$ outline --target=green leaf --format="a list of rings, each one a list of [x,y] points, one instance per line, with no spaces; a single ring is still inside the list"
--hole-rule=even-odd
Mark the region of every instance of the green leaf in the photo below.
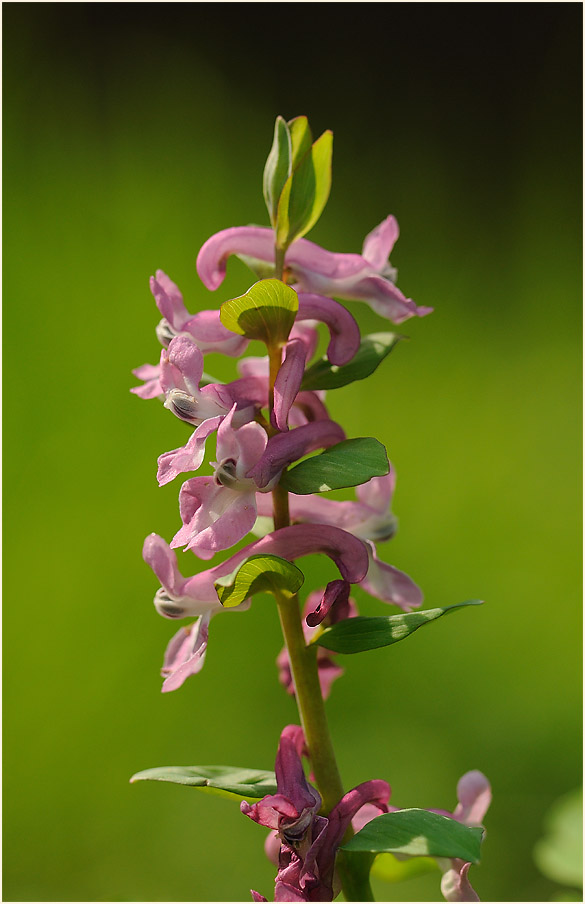
[[[348,654],[361,652],[387,646],[404,639],[424,625],[444,615],[464,607],[483,604],[481,600],[471,600],[446,607],[396,615],[375,617],[359,616],[341,621],[324,630],[313,642],[336,652]]]
[[[297,168],[299,163],[311,147],[312,141],[312,133],[306,116],[300,116],[288,121],[288,127],[290,132],[292,153],[291,171]]]
[[[396,812],[384,814],[372,820],[346,844],[340,850],[377,853],[386,852],[422,856],[457,858],[473,863],[479,862],[483,829],[476,827],[468,827],[454,819],[422,809],[404,809]]]
[[[538,841],[534,849],[534,857],[537,867],[548,879],[571,886],[583,886],[583,861],[582,857],[583,843],[583,790],[579,788],[558,798],[547,813],[545,820],[545,836]]]
[[[355,486],[366,482],[373,477],[387,474],[389,470],[388,458],[384,446],[372,437],[361,437],[343,441],[317,455],[303,461],[283,474],[280,483],[287,491],[303,495],[335,489]]]
[[[275,772],[228,766],[173,766],[148,769],[137,773],[131,777],[130,783],[146,780],[168,782],[194,787],[232,799],[255,801],[265,796],[278,793]]]
[[[276,236],[279,247],[285,249],[296,239],[307,233],[318,220],[327,202],[331,186],[332,173],[331,168],[333,135],[331,131],[325,131],[300,161],[287,180],[281,194],[277,212]]]
[[[263,341],[268,345],[285,343],[293,325],[298,308],[298,297],[294,290],[279,280],[274,278],[261,280],[255,284],[243,295],[227,301],[220,307],[220,320],[225,327],[235,333],[254,339]]]
[[[282,117],[278,116],[275,123],[274,137],[272,147],[267,159],[263,176],[263,191],[272,226],[276,226],[276,219],[278,204],[283,188],[291,172],[291,160],[292,156],[291,137],[287,123]]]
[[[374,877],[393,883],[416,877],[440,869],[436,860],[429,857],[415,857],[402,860],[390,853],[383,853],[376,856],[371,872]]]
[[[341,366],[332,365],[325,356],[306,370],[302,383],[302,390],[334,389],[365,378],[372,374],[381,362],[390,352],[400,340],[406,337],[389,332],[381,332],[364,337],[355,356],[348,364]]]
[[[252,556],[245,560],[235,573],[220,579],[215,584],[220,601],[225,608],[231,608],[239,605],[251,596],[258,593],[280,591],[284,590],[295,594],[304,582],[304,575],[298,567],[284,559],[273,555],[258,555]]]

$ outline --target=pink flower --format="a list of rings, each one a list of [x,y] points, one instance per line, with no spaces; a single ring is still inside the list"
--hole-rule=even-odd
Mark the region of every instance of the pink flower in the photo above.
[[[179,570],[174,550],[158,535],[152,534],[146,538],[143,549],[143,559],[154,571],[162,585],[155,595],[154,602],[158,612],[166,618],[181,618],[198,616],[210,610],[214,612],[223,611],[214,585],[217,580],[230,574],[248,557],[259,554],[274,555],[292,561],[309,554],[321,553],[330,557],[338,568],[342,577],[350,583],[360,582],[366,574],[368,559],[363,543],[350,534],[335,527],[319,525],[295,525],[277,530],[261,539],[246,546],[218,565],[185,579]]]
[[[178,336],[172,340],[168,348],[162,350],[160,382],[165,395],[165,406],[181,419],[197,426],[210,418],[227,415],[234,401],[226,386],[219,384],[212,384],[198,388],[203,374],[203,355],[193,341],[183,336]]]
[[[388,812],[387,804],[391,791],[387,782],[376,780],[364,782],[343,796],[327,817],[319,816],[320,796],[306,781],[300,756],[305,747],[302,731],[298,726],[287,726],[282,732],[276,761],[277,795],[267,796],[254,805],[242,802],[241,811],[256,822],[273,830],[280,845],[278,856],[278,872],[275,882],[275,901],[331,901],[338,890],[334,872],[336,855],[346,830],[353,818],[366,806],[373,806],[378,813]],[[263,899],[257,893],[253,892],[254,901]]]
[[[184,482],[179,495],[180,510],[183,526],[171,541],[171,548],[185,546],[201,558],[208,559],[220,550],[229,548],[245,536],[252,528],[257,516],[256,501],[257,483],[245,476],[262,457],[268,440],[265,430],[258,423],[248,423],[236,430],[232,426],[236,405],[222,421],[217,432],[217,459],[214,476],[196,477]],[[272,485],[268,485],[265,492],[269,491]]]
[[[289,281],[301,292],[365,302],[380,315],[398,324],[413,316],[423,316],[431,312],[432,308],[416,306],[413,300],[405,297],[395,284],[396,272],[389,264],[388,257],[398,236],[398,226],[394,217],[389,216],[365,238],[362,255],[330,252],[303,238],[294,241],[287,251],[285,261]],[[260,227],[234,227],[215,234],[202,247],[197,258],[197,269],[202,282],[211,290],[217,289],[224,279],[227,259],[232,254],[242,255],[257,261],[272,263],[274,259],[274,235],[272,229]]]

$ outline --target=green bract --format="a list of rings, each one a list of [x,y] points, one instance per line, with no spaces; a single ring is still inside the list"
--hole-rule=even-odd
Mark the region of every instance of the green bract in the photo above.
[[[276,228],[276,239],[279,247],[284,250],[296,239],[307,233],[318,220],[327,202],[330,192],[332,176],[331,168],[333,135],[331,131],[325,131],[302,158],[285,183],[278,205]]]
[[[292,157],[291,136],[288,125],[282,117],[278,116],[276,120],[273,144],[265,165],[263,180],[263,191],[272,226],[276,226],[276,217],[278,204],[282,191],[291,171],[291,161]]]
[[[422,809],[407,809],[385,814],[372,820],[345,845],[340,849],[354,852],[375,853],[385,852],[406,854],[416,856],[427,856],[462,859],[467,862],[478,863],[480,858],[480,847],[483,836],[483,829],[476,827],[468,827],[454,819]]]
[[[296,593],[304,582],[304,575],[298,567],[284,559],[271,555],[257,555],[246,559],[235,573],[220,579],[215,585],[220,601],[224,607],[231,608],[239,605],[254,594],[265,592],[284,591]]]
[[[306,495],[340,488],[356,486],[366,482],[373,477],[386,475],[390,469],[384,445],[372,437],[361,437],[340,442],[321,453],[300,463],[283,474],[280,483],[287,491],[302,495]]]
[[[276,120],[273,143],[265,165],[263,184],[264,196],[272,225],[276,232],[276,243],[281,251],[285,250],[293,241],[308,232],[317,221],[326,205],[331,186],[332,132],[327,130],[313,143],[307,116],[299,116],[287,123],[280,115]]]
[[[261,340],[269,345],[286,343],[298,309],[298,296],[289,286],[277,279],[263,279],[256,283],[243,295],[224,302],[220,309],[220,319],[223,325],[232,332],[245,336],[249,339]]]
[[[390,352],[400,340],[405,337],[389,332],[384,332],[369,335],[362,339],[360,346],[356,354],[348,364],[341,366],[332,365],[325,356],[315,363],[305,371],[301,388],[307,390],[334,389],[365,378],[372,374],[381,362]]]
[[[301,160],[309,150],[312,144],[312,133],[306,116],[299,116],[288,122],[288,126],[290,134],[292,152],[291,171],[297,168]]]
[[[137,773],[130,778],[131,783],[144,780],[170,782],[197,788],[232,799],[254,801],[266,796],[278,793],[275,772],[228,766],[173,766],[148,769]]]
[[[361,616],[341,621],[325,629],[314,642],[336,652],[348,654],[370,650],[390,645],[404,639],[422,626],[448,613],[467,606],[482,604],[481,600],[470,600],[452,606],[390,616],[369,617]]]

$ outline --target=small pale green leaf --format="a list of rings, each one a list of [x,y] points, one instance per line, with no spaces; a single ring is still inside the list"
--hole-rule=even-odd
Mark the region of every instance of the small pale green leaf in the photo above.
[[[363,616],[343,620],[323,630],[314,642],[333,651],[346,654],[357,653],[382,647],[393,644],[404,639],[421,627],[453,611],[469,606],[482,604],[482,600],[471,600],[450,606],[396,615],[371,617]]]
[[[303,461],[283,474],[280,483],[287,491],[302,495],[359,485],[368,481],[373,477],[387,474],[389,470],[388,458],[384,446],[372,437],[361,437],[340,442],[321,453]]]
[[[402,853],[414,856],[456,858],[473,863],[478,863],[480,858],[480,847],[483,836],[483,829],[476,827],[468,827],[454,819],[422,809],[403,809],[395,812],[384,814],[372,820],[346,844],[340,849],[351,851]]]
[[[318,220],[327,202],[330,193],[332,174],[331,166],[333,133],[329,131],[325,131],[300,161],[289,177],[282,191],[278,207],[276,230],[277,243],[284,250],[296,239],[307,233]]]
[[[285,344],[293,324],[298,308],[298,297],[294,290],[278,279],[263,279],[256,283],[243,295],[227,301],[220,307],[220,320],[225,327],[235,333],[270,344]]]
[[[274,772],[227,766],[176,766],[174,767],[159,767],[145,770],[137,773],[130,779],[131,784],[142,780],[169,782],[197,788],[232,799],[253,801],[258,800],[265,796],[277,793],[277,784]]]
[[[299,163],[312,146],[312,133],[306,116],[299,116],[289,121],[288,124],[291,140],[292,153],[291,170],[297,169]]]
[[[436,860],[429,857],[415,857],[404,859],[399,859],[391,853],[383,853],[376,856],[371,872],[374,877],[393,883],[416,877],[440,869]]]
[[[275,123],[274,137],[272,147],[267,159],[263,176],[263,189],[266,205],[269,213],[271,224],[275,226],[279,199],[285,184],[291,172],[291,159],[292,155],[291,138],[288,125],[282,117],[278,116]]]
[[[244,561],[233,576],[229,576],[230,580],[229,584],[224,584],[225,578],[218,581],[215,585],[220,601],[224,607],[229,608],[237,606],[256,593],[280,591],[297,592],[304,582],[304,575],[298,567],[284,559],[271,555],[259,555],[250,557]]]
[[[389,332],[382,332],[364,337],[355,356],[348,364],[341,366],[332,365],[325,356],[307,369],[304,375],[301,389],[308,390],[334,389],[365,378],[372,374],[385,357],[389,354],[398,342],[405,337]]]

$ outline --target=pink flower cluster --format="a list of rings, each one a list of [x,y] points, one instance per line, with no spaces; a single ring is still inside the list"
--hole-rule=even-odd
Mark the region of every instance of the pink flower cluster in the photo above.
[[[349,586],[355,583],[380,600],[397,605],[406,612],[422,603],[422,592],[406,574],[378,558],[376,543],[391,538],[397,524],[390,510],[395,481],[394,470],[357,488],[355,502],[337,502],[322,496],[290,496],[291,527],[273,531],[271,495],[285,467],[313,451],[325,449],[345,439],[345,431],[329,417],[323,392],[301,390],[304,369],[316,353],[319,323],[329,330],[328,360],[337,367],[349,363],[360,346],[360,332],[353,315],[333,297],[367,302],[375,311],[397,323],[432,309],[418,307],[395,286],[396,272],[387,261],[398,234],[396,219],[389,217],[367,236],[361,255],[331,253],[302,238],[292,243],[285,256],[285,278],[298,294],[298,311],[275,383],[273,409],[268,415],[269,371],[267,358],[242,358],[231,383],[210,382],[204,372],[204,355],[215,351],[238,359],[246,350],[249,340],[224,328],[217,309],[189,314],[177,285],[161,270],[150,280],[150,288],[162,318],[155,331],[162,347],[158,365],[145,364],[133,372],[144,383],[131,391],[143,398],[160,398],[171,413],[194,428],[185,445],[162,454],[158,461],[158,483],[163,486],[182,474],[194,474],[204,462],[207,441],[216,433],[216,449],[212,475],[188,477],[178,493],[181,525],[169,545],[154,533],[145,540],[143,555],[162,585],[155,595],[156,611],[168,618],[197,617],[195,622],[176,633],[167,647],[163,668],[163,691],[174,690],[204,665],[210,618],[219,612],[247,609],[249,600],[232,610],[223,610],[213,582],[229,574],[247,557],[264,551],[291,560],[319,551],[331,557],[340,571],[340,580],[331,582],[318,599],[311,595],[306,626],[313,627],[326,618],[331,622],[356,613],[354,604],[349,602]],[[208,289],[217,290],[224,277],[227,257],[235,253],[252,266],[269,267],[274,260],[274,231],[256,226],[223,230],[202,246],[197,261],[198,274]],[[261,537],[218,565],[184,579],[177,564],[176,548],[190,550],[198,559],[208,560],[242,540],[251,532]],[[339,671],[329,655],[321,655],[320,672],[324,691]],[[278,659],[282,677],[286,671],[283,655]]]

